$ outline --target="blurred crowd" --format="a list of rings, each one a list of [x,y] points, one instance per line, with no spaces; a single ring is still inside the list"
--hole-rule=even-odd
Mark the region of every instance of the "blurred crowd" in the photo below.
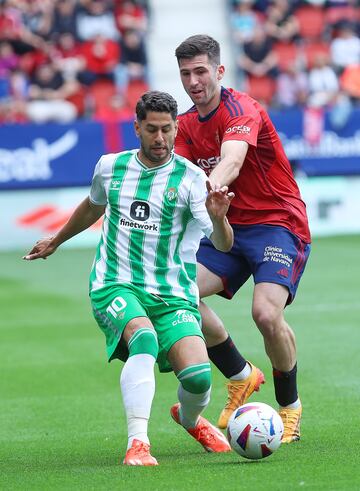
[[[149,87],[146,44],[150,13],[148,0],[0,0],[0,123],[43,122],[69,122],[81,118],[112,122],[133,117],[135,100]],[[304,107],[313,123],[324,109],[330,109],[333,123],[340,127],[344,125],[353,107],[360,104],[360,0],[229,0],[231,32],[237,71],[237,86],[268,106],[281,108]]]
[[[149,18],[149,7],[146,0],[0,0],[0,123],[15,123],[28,122],[43,123],[51,121],[67,123],[79,118],[87,118],[102,121],[113,122],[132,117],[134,112],[134,102],[148,87],[146,41]]]
[[[344,125],[353,107],[360,104],[360,2],[356,0],[311,0],[307,1],[285,0],[229,0],[231,29],[237,68],[238,86],[268,106],[281,108],[304,107],[313,121],[325,109],[330,110],[333,124],[339,127]]]

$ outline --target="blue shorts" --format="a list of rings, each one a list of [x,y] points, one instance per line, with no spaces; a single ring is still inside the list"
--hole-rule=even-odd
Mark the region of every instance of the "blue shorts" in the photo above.
[[[311,246],[303,241],[284,227],[268,225],[253,225],[247,226],[233,225],[234,235],[234,245],[230,252],[226,253],[217,250],[207,238],[202,239],[197,255],[197,261],[223,280],[224,290],[218,294],[230,299],[248,279],[252,274],[255,284],[263,282],[275,283],[286,286],[289,291],[288,305],[293,301],[310,252]]]

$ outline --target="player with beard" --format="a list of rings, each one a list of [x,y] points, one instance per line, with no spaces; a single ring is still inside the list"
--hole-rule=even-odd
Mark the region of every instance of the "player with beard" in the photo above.
[[[196,282],[196,252],[203,232],[222,251],[230,250],[233,243],[233,233],[226,216],[233,194],[227,192],[227,187],[211,186],[204,172],[185,159],[173,153],[173,146],[177,128],[177,103],[169,94],[153,91],[144,94],[137,103],[136,112],[135,131],[140,140],[140,149],[102,156],[96,165],[89,196],[78,206],[69,220],[53,237],[41,239],[23,259],[29,260],[46,259],[63,243],[92,225],[104,214],[102,233],[90,277],[90,296],[94,317],[105,335],[108,361],[119,358],[125,362],[121,372],[120,383],[128,425],[128,441],[124,464],[150,466],[157,465],[157,461],[151,454],[147,429],[155,388],[154,367],[156,360],[161,372],[174,371],[179,381],[178,396],[179,402],[171,407],[171,417],[209,452],[230,452],[230,446],[223,433],[200,415],[209,403],[211,386],[211,372],[197,307],[199,298]]]

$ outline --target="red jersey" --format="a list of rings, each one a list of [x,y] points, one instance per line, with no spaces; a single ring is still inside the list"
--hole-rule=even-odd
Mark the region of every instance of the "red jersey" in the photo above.
[[[178,116],[179,128],[175,143],[175,152],[193,162],[209,174],[220,160],[222,142],[231,140],[244,141],[250,145],[238,177],[229,187],[235,194],[228,213],[229,223],[243,225],[260,224],[279,225],[287,228],[307,243],[311,241],[305,204],[302,200],[288,160],[279,137],[265,109],[256,101],[246,94],[230,89],[221,88],[221,101],[218,107],[204,118],[200,117],[195,106],[185,113]]]

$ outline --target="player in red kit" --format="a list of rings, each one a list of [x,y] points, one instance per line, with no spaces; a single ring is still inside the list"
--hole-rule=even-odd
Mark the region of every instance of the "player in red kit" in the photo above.
[[[254,280],[252,316],[264,339],[265,350],[272,364],[275,395],[284,424],[283,443],[299,440],[302,408],[297,389],[297,369],[295,336],[284,317],[284,307],[293,300],[310,252],[310,235],[305,207],[279,137],[265,109],[247,94],[220,86],[226,68],[220,63],[220,47],[217,41],[206,35],[197,35],[189,37],[176,48],[176,55],[184,88],[195,105],[179,117],[179,127],[174,150],[205,170],[214,185],[228,185],[235,195],[227,215],[234,231],[234,246],[228,254],[216,251],[206,238],[202,240],[198,253],[198,283],[201,299],[216,293],[230,299],[252,275]],[[228,379],[228,400],[219,418],[218,427],[225,428],[232,411],[247,400],[253,392],[258,390],[264,379],[262,372],[243,357],[234,345],[221,320],[202,300],[200,310],[210,359]]]

